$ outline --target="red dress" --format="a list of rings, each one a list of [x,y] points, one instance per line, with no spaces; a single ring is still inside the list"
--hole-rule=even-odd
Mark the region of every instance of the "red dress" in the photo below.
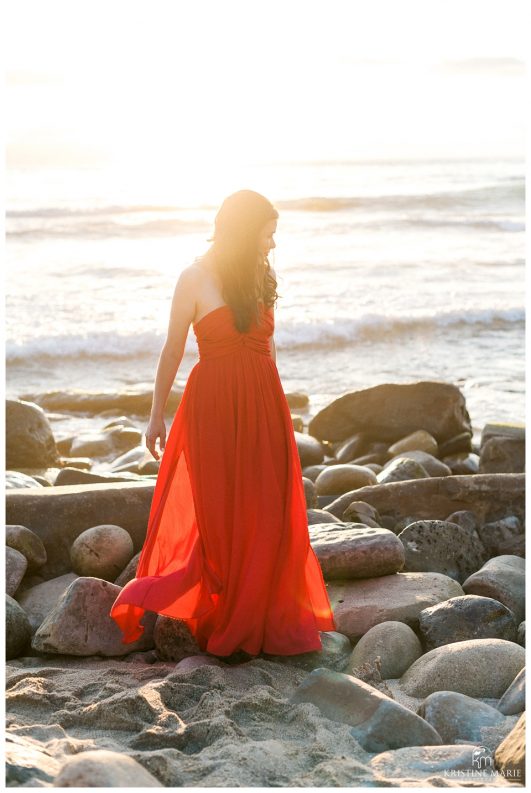
[[[229,305],[218,306],[193,325],[199,349],[199,360],[192,368],[166,442],[153,495],[146,535],[135,578],[124,586],[109,612],[124,633],[122,644],[136,641],[145,629],[139,622],[146,609],[185,621],[202,651],[225,657],[240,649],[252,655],[263,653],[289,655],[322,649],[319,631],[337,630],[319,562],[310,544],[302,474],[290,412],[268,342],[274,331],[274,313],[260,302],[262,323],[254,322],[244,334],[236,329]]]

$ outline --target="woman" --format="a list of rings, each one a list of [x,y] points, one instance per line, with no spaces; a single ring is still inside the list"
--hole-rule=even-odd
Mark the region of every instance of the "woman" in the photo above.
[[[254,191],[241,190],[226,198],[216,216],[213,243],[207,253],[181,272],[173,297],[168,336],[159,360],[146,444],[157,460],[156,439],[163,450],[143,546],[135,578],[124,586],[109,612],[123,631],[125,644],[137,640],[145,628],[139,622],[146,609],[184,621],[202,650],[221,657],[241,651],[252,656],[264,653],[289,655],[322,649],[319,631],[336,630],[320,566],[310,545],[302,474],[289,408],[279,379],[273,336],[277,278],[268,261],[279,214],[268,200]],[[167,440],[163,418],[165,404],[180,362],[191,322],[198,343],[199,360],[191,370]]]

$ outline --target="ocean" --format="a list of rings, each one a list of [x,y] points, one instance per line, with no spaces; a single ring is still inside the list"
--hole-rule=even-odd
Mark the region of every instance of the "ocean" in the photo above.
[[[304,391],[310,395],[310,416],[343,393],[380,384],[436,380],[457,384],[465,395],[475,433],[490,421],[525,421],[524,162],[519,160],[395,161],[385,162],[315,162],[254,164],[224,179],[222,174],[196,173],[194,180],[160,175],[146,183],[108,169],[7,171],[6,388],[8,399],[22,394],[71,389],[93,391],[152,388],[159,354],[165,339],[173,289],[180,270],[208,249],[215,213],[224,196],[244,187],[264,193],[280,211],[275,249],[269,257],[278,277],[275,336],[278,368],[285,391]],[[192,327],[175,383],[182,387],[199,356]]]

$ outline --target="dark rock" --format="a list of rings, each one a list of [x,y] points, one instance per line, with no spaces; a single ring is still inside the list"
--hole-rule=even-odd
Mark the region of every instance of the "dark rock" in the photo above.
[[[495,436],[488,439],[481,447],[479,466],[480,473],[521,473],[525,471],[525,442],[512,438]]]
[[[31,627],[27,615],[18,602],[6,594],[5,621],[6,651],[6,659],[9,660],[19,657],[26,651],[31,638]]]
[[[516,625],[512,612],[505,606],[493,598],[467,595],[450,599],[422,611],[419,616],[419,628],[427,650],[455,642],[476,639],[497,638],[514,642],[516,638]]]
[[[307,510],[318,506],[317,494],[315,488],[314,484],[312,480],[308,478],[303,476],[302,480],[304,488],[306,504]]]
[[[380,528],[369,528],[359,524],[329,524],[310,525],[309,529],[311,544],[317,555],[325,580],[340,579],[368,578],[392,574],[402,569],[404,562],[404,554],[402,545],[397,537],[390,531]]]
[[[517,538],[523,537],[523,527],[518,517],[514,516],[508,516],[499,520],[483,524],[479,529],[479,535],[485,548],[487,549],[490,557],[505,554],[503,549],[509,543],[513,542]]]
[[[472,450],[472,439],[473,435],[471,430],[465,430],[439,444],[439,458],[442,458],[463,452],[468,452]]]
[[[409,524],[398,536],[405,549],[405,570],[412,572],[438,572],[453,578],[461,583],[472,573],[479,569],[488,557],[476,533],[469,532],[456,524],[438,520],[425,520]]]
[[[335,456],[340,463],[347,463],[364,454],[368,444],[368,438],[366,434],[362,432],[358,432],[344,441],[339,443],[335,449]]]
[[[171,618],[163,615],[159,615],[156,620],[153,632],[153,639],[158,660],[166,661],[179,661],[188,656],[200,654],[200,649],[195,639],[184,621]]]
[[[295,430],[294,434],[300,459],[301,467],[303,467],[322,463],[324,459],[324,449],[321,443],[316,438],[311,435],[297,432]]]
[[[473,453],[469,453],[465,458],[448,456],[443,458],[443,462],[449,467],[453,475],[471,475],[479,473],[479,456]]]

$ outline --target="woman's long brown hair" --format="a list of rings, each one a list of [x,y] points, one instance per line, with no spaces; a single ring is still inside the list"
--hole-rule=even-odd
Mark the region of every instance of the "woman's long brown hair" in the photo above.
[[[259,323],[260,317],[259,301],[263,301],[265,308],[273,306],[279,296],[276,290],[277,282],[271,271],[267,256],[263,258],[258,252],[258,239],[260,232],[268,222],[278,218],[278,211],[263,195],[251,190],[241,190],[227,197],[223,202],[215,218],[215,231],[212,239],[214,243],[213,250],[218,272],[222,285],[224,301],[231,307],[235,324],[239,332],[247,332],[253,320]]]

